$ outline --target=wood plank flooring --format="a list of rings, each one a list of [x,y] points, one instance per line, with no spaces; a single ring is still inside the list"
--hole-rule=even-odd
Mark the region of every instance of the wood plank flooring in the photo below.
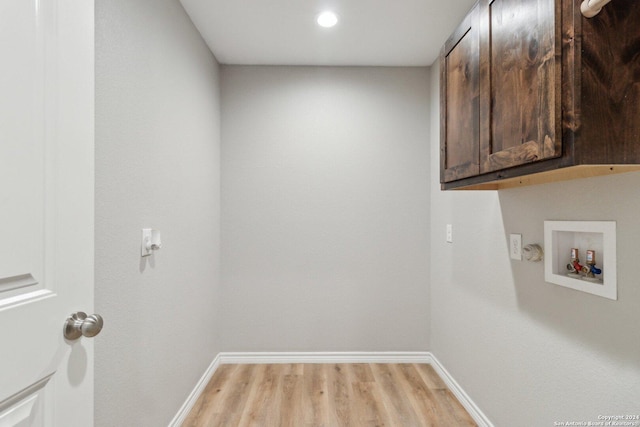
[[[266,364],[262,365],[220,365],[184,423],[184,427],[252,426],[261,427],[293,427],[386,426],[401,427],[422,426],[463,427],[477,425],[442,381],[430,365],[426,364]]]

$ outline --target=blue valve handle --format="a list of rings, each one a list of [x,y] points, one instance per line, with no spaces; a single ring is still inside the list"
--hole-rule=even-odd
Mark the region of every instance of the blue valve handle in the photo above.
[[[595,274],[599,274],[598,275],[602,273],[602,270],[598,268],[594,265],[591,265],[590,268],[591,273]]]

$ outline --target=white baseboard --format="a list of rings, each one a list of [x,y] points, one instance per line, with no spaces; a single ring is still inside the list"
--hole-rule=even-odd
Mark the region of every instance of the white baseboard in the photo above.
[[[225,352],[219,354],[221,364],[257,364],[314,363],[431,363],[431,354],[427,352]]]
[[[434,355],[429,352],[222,352],[217,355],[168,427],[178,427],[182,424],[219,365],[224,364],[272,364],[295,363],[421,363],[430,364],[478,425],[480,427],[493,427],[492,423],[460,386]]]
[[[463,406],[478,425],[480,427],[494,427],[490,420],[467,394],[440,362],[433,354],[430,354],[431,358],[431,365],[447,386]]]
[[[220,360],[220,354],[218,354],[206,370],[192,391],[187,398],[187,399],[169,424],[169,427],[180,427],[189,414],[189,413],[204,390],[213,375],[221,363]]]

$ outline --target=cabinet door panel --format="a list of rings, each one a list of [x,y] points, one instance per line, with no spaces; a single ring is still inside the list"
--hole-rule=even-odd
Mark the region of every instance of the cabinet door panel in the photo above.
[[[560,131],[560,48],[559,29],[555,28],[559,21],[556,17],[555,2],[551,0],[483,0],[481,4],[480,55],[481,102],[480,165],[482,173],[494,171],[554,157],[561,156]]]
[[[441,59],[441,182],[448,182],[467,177],[478,175],[480,170],[479,165],[479,56],[478,11],[475,7],[444,46]]]
[[[640,0],[618,0],[609,4],[594,18],[582,20],[581,54],[582,58],[581,68],[580,150],[575,154],[581,163],[603,163],[603,159],[610,163],[628,164],[640,162]]]

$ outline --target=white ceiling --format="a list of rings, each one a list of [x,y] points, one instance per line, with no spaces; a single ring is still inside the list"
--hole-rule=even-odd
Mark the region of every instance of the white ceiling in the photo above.
[[[189,15],[220,63],[227,64],[378,66],[430,66],[436,58],[442,45],[476,0],[180,0]],[[333,10],[339,17],[339,23],[331,29],[320,28],[315,22],[317,14],[325,10]]]

